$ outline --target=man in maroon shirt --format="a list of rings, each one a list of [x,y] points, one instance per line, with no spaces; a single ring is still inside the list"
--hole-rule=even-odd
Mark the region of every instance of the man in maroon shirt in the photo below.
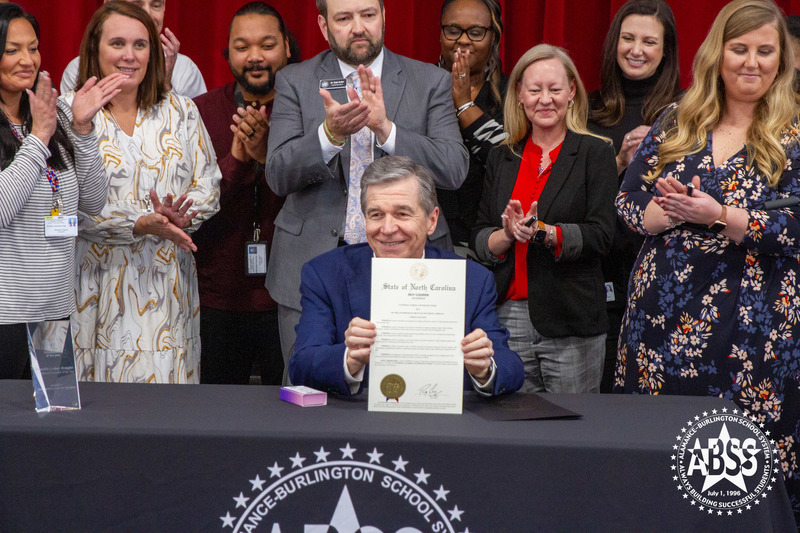
[[[253,361],[259,361],[263,384],[280,384],[284,372],[277,325],[277,307],[264,286],[266,263],[274,226],[273,222],[283,202],[271,191],[264,181],[264,167],[276,72],[292,60],[289,44],[290,38],[281,15],[271,6],[262,2],[249,2],[236,11],[230,25],[228,46],[224,53],[229,62],[235,81],[194,98],[211,138],[222,174],[220,211],[192,237],[198,249],[196,257],[201,305],[201,383],[249,383]]]

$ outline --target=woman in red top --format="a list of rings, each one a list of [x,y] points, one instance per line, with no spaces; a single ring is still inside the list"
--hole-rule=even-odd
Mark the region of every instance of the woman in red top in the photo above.
[[[568,54],[560,48],[541,44],[524,53],[511,74],[504,109],[505,129],[510,137],[488,157],[486,182],[471,246],[481,260],[493,265],[500,301],[498,315],[511,334],[509,344],[522,357],[527,375],[523,390],[542,392],[598,392],[602,369],[607,322],[603,279],[599,257],[607,252],[612,239],[615,217],[613,202],[617,190],[615,154],[610,141],[591,134],[586,127],[588,108],[586,91]]]

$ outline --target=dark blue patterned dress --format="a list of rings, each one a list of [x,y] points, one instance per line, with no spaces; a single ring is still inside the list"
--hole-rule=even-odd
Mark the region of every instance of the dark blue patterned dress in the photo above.
[[[697,174],[701,181],[700,189],[726,205],[747,209],[750,224],[740,245],[699,225],[684,224],[657,235],[647,236],[631,273],[628,306],[622,325],[615,378],[615,390],[629,393],[711,395],[730,399],[763,422],[778,445],[784,471],[797,516],[800,481],[797,458],[800,453],[800,233],[800,207],[764,210],[764,201],[800,195],[800,146],[797,139],[786,134],[782,140],[788,159],[781,182],[773,189],[758,169],[747,165],[745,147],[715,169],[712,157],[712,138],[709,132],[705,148],[666,166],[662,175],[670,175],[686,185]],[[665,112],[642,143],[626,173],[616,204],[619,216],[634,230],[646,235],[643,212],[657,190],[641,177],[656,166],[665,123],[674,124],[675,107]]]

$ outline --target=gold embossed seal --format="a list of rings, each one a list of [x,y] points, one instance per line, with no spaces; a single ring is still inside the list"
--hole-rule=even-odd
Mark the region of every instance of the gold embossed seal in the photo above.
[[[386,397],[387,401],[393,399],[399,402],[399,398],[404,394],[406,387],[404,379],[400,376],[396,374],[388,374],[381,380],[380,387],[382,395]]]

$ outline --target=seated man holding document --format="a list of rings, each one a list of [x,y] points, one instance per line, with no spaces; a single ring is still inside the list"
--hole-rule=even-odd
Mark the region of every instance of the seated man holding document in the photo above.
[[[411,258],[464,260],[456,255],[426,244],[426,238],[435,230],[439,214],[432,172],[406,157],[388,156],[374,161],[366,170],[361,181],[361,208],[365,215],[367,243],[340,247],[308,261],[302,268],[301,296],[302,316],[296,329],[297,339],[288,370],[292,383],[345,395],[357,394],[364,388],[372,347],[382,330],[370,321],[372,258]],[[495,310],[496,292],[492,274],[477,263],[466,261],[466,278],[464,336],[460,343],[463,354],[464,384],[487,396],[513,392],[522,386],[524,373],[521,359],[507,346],[508,333],[499,323]]]

